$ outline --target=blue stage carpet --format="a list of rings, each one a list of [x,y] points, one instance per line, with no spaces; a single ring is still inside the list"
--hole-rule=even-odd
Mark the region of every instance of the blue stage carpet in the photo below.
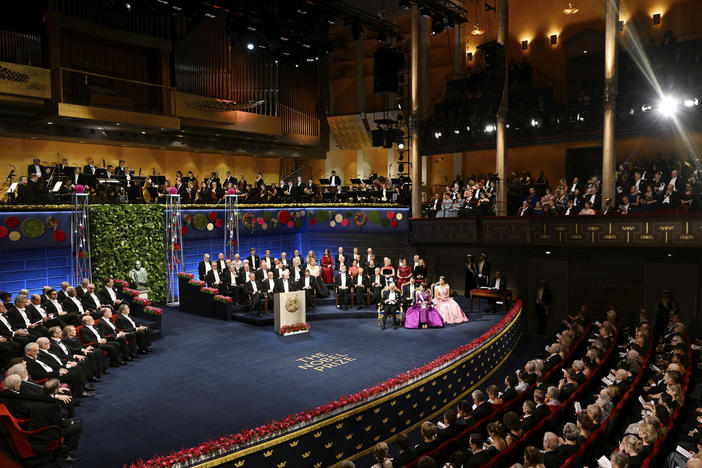
[[[194,445],[209,438],[231,433],[322,404],[341,395],[356,392],[413,367],[419,366],[477,337],[501,319],[502,314],[473,314],[468,323],[427,330],[379,330],[376,319],[335,319],[313,322],[310,334],[282,337],[275,334],[271,326],[259,327],[237,322],[226,322],[187,314],[171,308],[164,308],[165,337],[154,344],[154,353],[129,364],[126,368],[113,369],[98,386],[98,396],[87,399],[77,413],[85,428],[79,451],[82,461],[74,466],[85,467],[119,467],[137,458],[145,458]],[[301,359],[317,353],[346,354],[352,362],[322,371],[298,368]]]

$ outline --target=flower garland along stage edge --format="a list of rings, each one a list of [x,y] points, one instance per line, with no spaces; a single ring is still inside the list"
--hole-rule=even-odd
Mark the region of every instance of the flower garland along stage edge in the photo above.
[[[140,260],[148,275],[149,299],[151,303],[157,305],[165,303],[166,297],[167,270],[165,228],[165,214],[163,205],[128,205],[90,205],[90,231],[92,276],[97,281],[101,281],[105,278],[123,278],[128,280],[128,272],[133,269],[136,260]]]
[[[284,335],[282,336],[295,334],[308,332],[310,328],[309,324],[305,322],[300,322],[292,324],[288,325],[285,325],[280,328],[279,334]]]
[[[242,203],[240,206],[252,209],[264,208],[279,209],[293,209],[298,207],[302,207],[306,208],[311,207],[322,207],[337,208],[341,207],[356,208],[400,208],[407,207],[394,203],[377,203],[373,204],[343,203],[305,203],[283,204],[252,204]],[[73,209],[72,205],[62,204],[58,205],[7,205],[2,207],[4,212],[30,211],[70,211]],[[184,209],[221,209],[223,205],[209,204],[188,204],[183,206]],[[165,210],[166,204],[148,204],[151,206],[161,207]],[[122,206],[120,205],[113,205],[91,204],[91,206]]]
[[[329,416],[342,412],[391,392],[396,391],[445,367],[460,359],[465,358],[469,354],[501,333],[521,313],[522,301],[517,300],[509,313],[490,329],[475,339],[420,367],[414,368],[354,394],[342,396],[336,400],[307,411],[303,411],[252,429],[247,429],[235,434],[209,440],[189,449],[183,449],[164,456],[158,456],[146,461],[138,460],[132,463],[130,468],[185,467],[193,463],[203,461],[208,458],[239,450],[247,446],[277,437],[288,431],[300,429],[302,425],[309,425]]]

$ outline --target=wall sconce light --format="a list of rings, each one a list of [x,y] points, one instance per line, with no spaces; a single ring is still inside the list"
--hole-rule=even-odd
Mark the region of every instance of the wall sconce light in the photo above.
[[[469,62],[472,62],[473,60],[473,54],[474,53],[470,52],[467,54],[467,58]]]
[[[521,44],[522,50],[526,50],[528,49],[528,45],[529,41],[527,40],[522,40]]]
[[[653,25],[655,25],[656,26],[661,24],[661,14],[659,13],[657,13],[653,15]]]
[[[553,47],[554,46],[557,44],[557,34],[553,34],[551,35],[550,36],[550,43]]]

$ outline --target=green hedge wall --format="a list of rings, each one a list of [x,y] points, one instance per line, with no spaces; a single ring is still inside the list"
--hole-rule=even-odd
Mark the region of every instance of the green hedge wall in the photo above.
[[[128,280],[128,273],[134,266],[135,260],[140,259],[149,276],[150,301],[155,304],[164,304],[166,300],[167,268],[165,253],[165,246],[164,207],[160,205],[91,205],[90,210],[90,219],[91,257],[92,276],[97,288],[101,287],[101,282],[106,278],[115,278]]]

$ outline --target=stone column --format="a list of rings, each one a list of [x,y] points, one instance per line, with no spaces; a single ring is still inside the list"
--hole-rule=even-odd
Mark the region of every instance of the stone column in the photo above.
[[[500,180],[498,187],[496,201],[496,215],[507,215],[507,176],[506,167],[507,163],[506,140],[506,124],[508,108],[508,78],[507,55],[508,25],[508,0],[497,0],[497,42],[501,44],[505,47],[505,55],[504,60],[505,76],[503,92],[496,119],[496,172]]]
[[[410,105],[411,113],[409,126],[410,138],[410,155],[412,187],[411,197],[412,209],[412,217],[421,217],[421,202],[422,180],[420,142],[419,133],[422,114],[422,100],[421,96],[422,74],[423,67],[420,60],[421,50],[426,39],[423,33],[422,20],[416,3],[413,3],[411,11],[410,76],[411,81],[410,98]]]
[[[617,42],[619,15],[619,0],[605,0],[605,31],[604,98],[603,144],[602,165],[602,200],[609,198],[614,200],[616,192],[616,158],[615,135],[615,125],[617,82]]]

